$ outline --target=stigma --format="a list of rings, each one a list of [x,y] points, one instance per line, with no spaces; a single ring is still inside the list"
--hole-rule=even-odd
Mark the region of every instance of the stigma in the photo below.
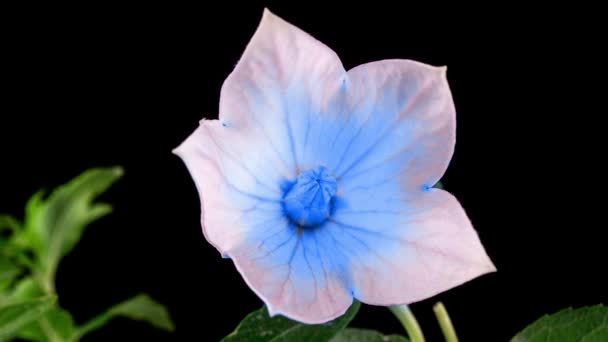
[[[285,213],[292,222],[302,228],[312,227],[322,224],[329,218],[332,211],[332,200],[336,194],[338,187],[337,181],[328,171],[326,167],[322,166],[317,167],[301,172],[298,176],[285,190],[283,196],[283,208]]]

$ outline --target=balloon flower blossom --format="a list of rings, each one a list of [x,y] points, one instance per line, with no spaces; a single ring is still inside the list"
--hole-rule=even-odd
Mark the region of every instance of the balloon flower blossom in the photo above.
[[[201,200],[201,221],[206,239],[226,258],[230,258],[248,285],[265,303],[271,316],[279,314],[306,324],[323,323],[341,316],[355,300],[372,305],[388,306],[411,303],[433,296],[495,269],[468,217],[456,198],[444,190],[434,187],[447,169],[455,147],[455,108],[447,80],[445,67],[437,67],[410,60],[383,60],[360,65],[346,71],[334,50],[265,9],[261,22],[235,68],[222,85],[219,103],[219,120],[201,120],[199,127],[173,152],[182,159],[194,181]]]

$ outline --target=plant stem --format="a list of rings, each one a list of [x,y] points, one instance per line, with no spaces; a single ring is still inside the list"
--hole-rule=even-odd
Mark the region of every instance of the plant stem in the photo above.
[[[85,335],[99,328],[104,325],[112,318],[111,314],[107,311],[106,311],[101,314],[95,317],[87,322],[83,325],[77,328],[73,335],[69,340],[73,342],[78,341]]]
[[[411,311],[408,305],[398,305],[394,306],[390,306],[389,309],[399,320],[402,324],[406,330],[410,338],[411,342],[424,342],[425,340],[421,329],[415,317]]]
[[[432,308],[435,314],[439,324],[444,336],[446,342],[458,342],[458,338],[454,329],[453,325],[445,307],[440,301]]]

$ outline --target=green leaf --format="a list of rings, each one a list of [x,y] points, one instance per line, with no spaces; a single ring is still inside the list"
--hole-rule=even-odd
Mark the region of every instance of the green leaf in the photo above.
[[[21,329],[17,335],[20,338],[38,342],[51,341],[56,341],[60,340],[65,341],[73,334],[75,329],[73,320],[70,314],[56,305],[36,320]],[[38,283],[29,276],[19,281],[16,285],[10,297],[14,301],[22,301],[34,298],[38,298],[45,294]]]
[[[15,268],[8,270],[1,270],[0,277],[0,291],[4,290],[8,287],[9,287],[13,280],[20,274],[20,270],[19,269],[15,267]],[[5,267],[0,266],[0,270],[1,269]]]
[[[122,176],[123,172],[119,166],[109,168],[95,168],[87,170],[67,183],[56,188],[45,201],[42,197],[42,191],[32,196],[26,207],[25,236],[20,239],[21,243],[29,246],[37,253],[40,266],[48,286],[51,286],[60,259],[68,253],[79,241],[86,226],[92,222],[111,212],[111,206],[104,203],[93,203],[94,199],[105,191]]]
[[[64,340],[66,340],[74,334],[75,328],[74,320],[69,312],[63,309],[59,308],[55,308],[48,312],[45,316],[55,333]]]
[[[6,258],[0,255],[0,292],[4,291],[11,286],[14,281],[19,275],[21,272],[20,268],[18,267],[12,262]]]
[[[8,274],[11,273],[16,272],[14,271],[19,272],[20,268],[7,258],[0,256],[0,280],[4,279],[9,278]]]
[[[25,278],[20,280],[15,286],[10,296],[11,300],[16,301],[23,301],[31,299],[38,298],[44,295],[44,291],[40,287],[40,286],[35,280],[30,277]]]
[[[28,248],[38,255],[42,254],[43,243],[44,215],[44,210],[42,210],[44,203],[43,201],[44,191],[40,190],[30,197],[25,206],[25,215],[24,230],[15,236],[14,240],[16,245],[17,245],[24,249]]]
[[[16,302],[0,307],[0,341],[8,340],[15,336],[20,329],[39,318],[53,306],[56,300],[56,296],[50,296],[26,301]]]
[[[400,335],[384,335],[381,333],[373,330],[354,328],[347,328],[339,332],[335,337],[331,339],[331,342],[406,342],[410,341],[405,337]]]
[[[433,187],[433,188],[444,189],[443,183],[440,181],[438,181]]]
[[[75,325],[71,314],[65,310],[55,306],[48,311],[34,322],[21,329],[17,335],[19,338],[38,342],[65,341],[69,341],[75,331]]]
[[[277,315],[273,317],[269,317],[266,307],[260,309],[247,315],[234,331],[221,341],[225,342],[255,341],[253,342],[271,341],[275,342],[282,341],[319,341],[317,342],[329,341],[337,334],[349,324],[359,310],[360,303],[355,300],[346,313],[332,321],[322,324],[307,325],[289,319],[283,316]]]
[[[143,321],[163,330],[170,331],[174,331],[174,325],[166,308],[161,304],[155,301],[145,294],[141,294],[134,297],[114,306],[105,312],[94,318],[81,327],[76,330],[76,336],[79,338],[106,325],[113,317],[124,317],[135,320]]]
[[[7,256],[11,254],[9,250],[11,241],[14,237],[14,235],[19,233],[22,231],[20,222],[13,217],[9,215],[0,215],[0,259],[3,255]],[[0,275],[2,274],[0,271]]]
[[[578,341],[593,342],[608,341],[608,306],[598,305],[576,309],[568,308],[560,311],[551,315],[545,315],[527,327],[513,338],[511,342],[548,342],[557,341],[561,342]]]
[[[170,318],[168,311],[164,306],[155,301],[145,294],[140,294],[111,308],[109,311],[112,316],[121,316],[136,320],[144,321],[158,328],[169,331],[174,331],[174,325]]]
[[[13,217],[9,215],[2,214],[1,216],[0,214],[0,233],[5,230],[8,230],[14,232],[21,230],[21,226],[18,220],[17,220]]]

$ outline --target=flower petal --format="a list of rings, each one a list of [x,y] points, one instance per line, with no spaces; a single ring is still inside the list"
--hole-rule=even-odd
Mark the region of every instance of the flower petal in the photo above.
[[[280,181],[282,174],[279,167],[264,161],[272,151],[259,149],[248,140],[252,136],[231,128],[223,127],[218,120],[203,120],[198,128],[178,147],[174,151],[185,163],[197,187],[201,203],[201,222],[206,239],[223,254],[233,246],[238,244],[257,223],[282,216]]]
[[[336,252],[335,244],[322,229],[299,229],[286,220],[280,224],[269,222],[266,228],[259,229],[257,233],[249,236],[250,240],[243,243],[228,253],[248,284],[267,305],[270,315],[281,314],[292,319],[309,324],[323,323],[342,315],[352,303],[352,296],[347,287],[347,260],[345,256]]]
[[[264,142],[267,148],[274,149],[278,159],[292,171],[291,178],[295,177],[302,168],[301,163],[308,127],[315,114],[321,112],[327,101],[340,85],[346,74],[337,55],[329,48],[298,28],[286,22],[265,9],[259,26],[234,70],[225,81],[221,91],[220,108],[220,121],[227,126],[241,129],[246,127],[259,132],[260,140],[255,143]]]
[[[328,154],[334,157],[327,160],[328,165],[343,186],[349,186],[354,183],[361,185],[360,177],[372,183],[377,179],[384,179],[403,175],[407,181],[404,185],[404,191],[418,191],[434,185],[444,173],[452,156],[455,142],[455,110],[445,73],[446,67],[436,67],[409,60],[385,60],[359,66],[349,71],[348,76],[345,105],[352,116],[338,135]]]
[[[342,210],[338,210],[328,229],[335,231],[342,243],[350,249],[355,257],[349,264],[352,280],[352,289],[356,298],[365,303],[379,305],[407,304],[425,299],[452,288],[479,276],[496,270],[459,202],[448,192],[438,189],[430,189],[424,192],[405,194],[395,190],[395,186],[367,191],[356,190],[343,195],[349,198],[348,207]]]
[[[323,322],[343,314],[352,302],[352,296],[345,290],[343,281],[332,270],[337,262],[311,242],[315,235],[310,232],[297,234],[283,215],[283,209],[278,203],[281,194],[276,191],[285,180],[293,180],[302,169],[298,160],[306,133],[307,120],[318,113],[346,76],[346,72],[334,52],[307,34],[265,10],[263,18],[240,61],[224,83],[221,93],[219,121],[203,121],[198,129],[175,151],[186,163],[199,190],[203,214],[201,218],[206,238],[224,255],[232,259],[247,283],[267,304],[272,314],[281,313],[304,322]]]

